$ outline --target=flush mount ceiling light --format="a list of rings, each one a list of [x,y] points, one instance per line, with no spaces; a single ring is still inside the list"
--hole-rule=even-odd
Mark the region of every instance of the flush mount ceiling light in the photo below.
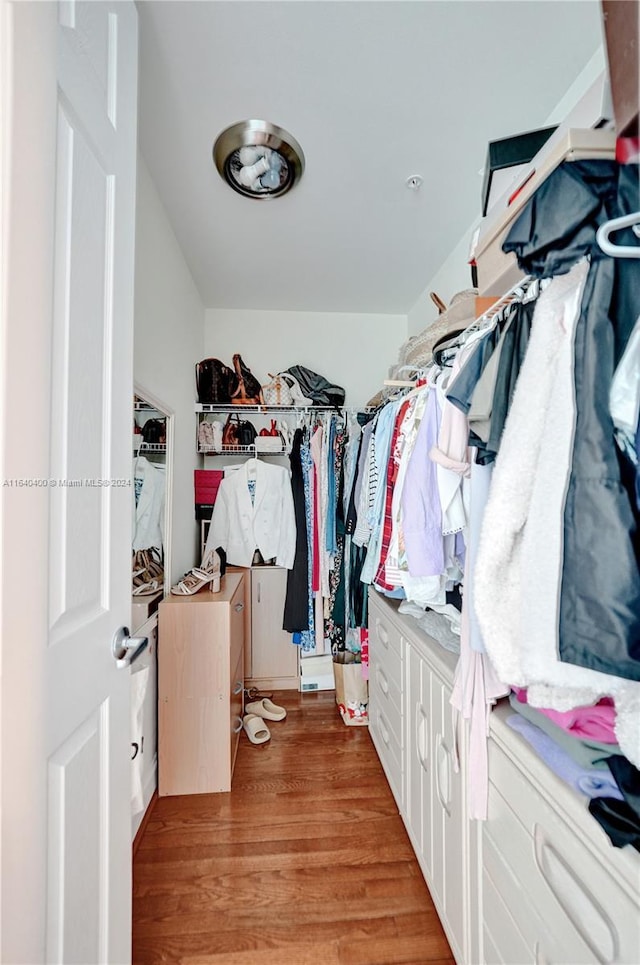
[[[224,130],[215,141],[213,149],[214,163],[221,177],[236,191],[246,197],[257,199],[267,199],[281,196],[291,189],[301,177],[304,169],[304,157],[301,147],[293,137],[281,128],[269,122],[254,119],[237,123]]]

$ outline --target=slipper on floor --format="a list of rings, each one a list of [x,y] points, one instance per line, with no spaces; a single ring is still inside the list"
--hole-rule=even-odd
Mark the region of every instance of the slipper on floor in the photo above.
[[[286,709],[275,704],[269,698],[262,698],[262,699],[246,704],[245,708],[246,712],[268,720],[279,721],[283,720],[286,716]]]
[[[250,741],[255,744],[260,744],[264,743],[270,739],[270,731],[262,718],[250,713],[243,717],[243,727]]]

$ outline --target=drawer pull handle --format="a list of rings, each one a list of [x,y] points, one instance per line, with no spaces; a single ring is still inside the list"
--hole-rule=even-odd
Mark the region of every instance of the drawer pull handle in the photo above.
[[[237,719],[237,725],[233,728],[233,732],[234,734],[238,733],[242,730],[243,724],[242,718],[237,716],[236,721]]]
[[[388,730],[385,725],[383,716],[380,713],[378,716],[378,720],[380,732],[385,745],[389,746],[389,734]]]
[[[429,768],[428,753],[428,721],[425,712],[421,705],[417,705],[417,710],[418,717],[417,726],[417,751],[419,762],[424,771],[428,773]]]
[[[444,743],[442,736],[439,734],[437,749],[436,784],[437,793],[441,805],[449,817],[451,814],[451,763],[449,751]]]
[[[241,681],[237,681],[234,685],[233,694],[237,695],[243,691],[244,687],[243,682]]]
[[[619,942],[617,930],[609,915],[600,902],[590,890],[588,882],[584,881],[558,849],[547,837],[543,828],[537,822],[534,827],[534,853],[536,865],[547,886],[571,923],[591,951],[595,961],[602,962],[612,962],[619,959]]]
[[[388,695],[389,691],[389,687],[388,682],[383,672],[377,667],[377,675],[378,681],[380,688],[385,695]]]
[[[236,612],[242,612],[244,609],[244,603],[237,603],[234,608]]]
[[[388,649],[388,635],[383,625],[378,621],[376,621],[376,625],[378,636],[380,640],[384,647]]]

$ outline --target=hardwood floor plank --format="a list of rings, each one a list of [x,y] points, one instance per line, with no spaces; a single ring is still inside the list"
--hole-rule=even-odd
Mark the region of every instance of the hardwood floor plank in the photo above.
[[[339,965],[337,942],[325,942],[321,944],[293,944],[273,950],[252,950],[250,957],[252,965]],[[189,957],[183,959],[183,965],[224,965],[247,965],[247,951],[243,951],[235,953],[228,953]]]
[[[436,943],[432,943],[428,938],[404,937],[399,940],[385,938],[374,943],[349,940],[339,943],[339,962],[343,965],[430,965],[435,962],[443,961],[447,963],[452,962],[450,958],[441,959],[443,949]]]
[[[301,694],[289,691],[274,693],[274,701],[288,707],[287,720],[271,727],[272,741],[258,747],[241,740],[231,793],[160,798],[149,819],[134,859],[133,965],[243,963],[271,965],[377,965],[390,964],[452,965],[453,959],[391,793],[366,728],[345,728],[337,713],[333,693]]]
[[[352,822],[357,825],[365,821],[373,833],[384,828],[384,823],[396,817],[388,814],[386,805],[379,806],[375,801],[369,808],[363,807],[344,808],[340,802],[336,802],[336,807],[314,815],[313,820],[306,819],[301,815],[278,815],[273,806],[278,802],[266,801],[263,805],[244,809],[237,814],[205,820],[179,827],[167,822],[160,828],[150,829],[146,848],[153,848],[156,836],[164,849],[183,846],[192,847],[206,846],[214,841],[221,843],[249,843],[253,841],[299,838],[301,834],[301,824],[305,825],[304,834],[318,839],[335,835],[335,824]],[[268,825],[264,824],[264,810],[274,812]]]

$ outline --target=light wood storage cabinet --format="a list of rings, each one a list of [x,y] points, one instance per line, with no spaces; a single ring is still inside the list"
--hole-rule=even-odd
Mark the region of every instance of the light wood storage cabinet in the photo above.
[[[169,596],[161,603],[159,611],[158,668],[159,796],[229,791],[242,723],[244,675],[244,628],[245,586],[243,573],[229,573],[223,578],[221,592],[214,594],[205,589],[192,596]]]
[[[554,775],[526,742],[505,723],[512,709],[503,701],[490,718],[488,821],[478,822],[468,820],[467,760],[468,748],[466,728],[453,729],[450,699],[456,658],[420,630],[413,619],[399,613],[397,603],[370,592],[370,732],[457,962],[461,965],[592,965],[596,963],[640,963],[640,854],[630,847],[616,850],[587,810],[587,801]],[[455,748],[459,752],[460,768],[455,767]]]
[[[259,689],[297,689],[299,684],[299,648],[292,643],[292,635],[282,629],[288,570],[282,567],[271,565],[260,565],[249,568],[230,567],[231,571],[245,573],[247,606],[245,614],[245,681],[247,686],[253,686]]]

